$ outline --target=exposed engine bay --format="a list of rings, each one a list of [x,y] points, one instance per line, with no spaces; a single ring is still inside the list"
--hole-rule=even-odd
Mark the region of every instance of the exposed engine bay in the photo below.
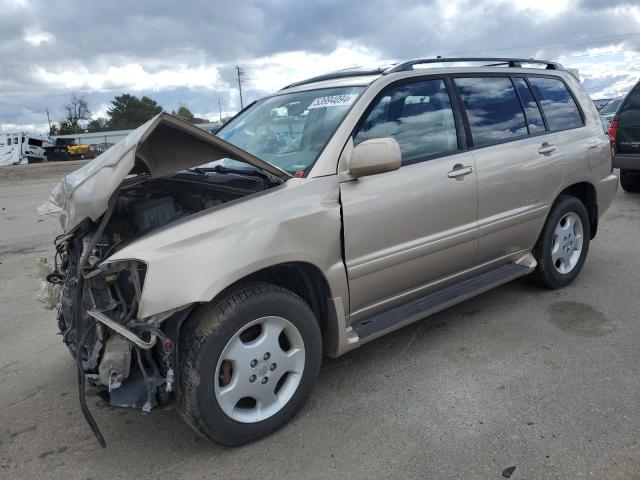
[[[139,238],[186,217],[265,190],[281,183],[253,167],[235,169],[218,165],[208,168],[195,168],[155,179],[144,173],[128,177],[110,200],[108,209],[97,222],[87,219],[71,232],[58,237],[55,242],[56,253],[55,268],[47,277],[48,282],[62,287],[57,308],[58,327],[78,366],[82,405],[89,424],[93,421],[83,400],[85,380],[109,405],[133,407],[147,413],[155,406],[172,403],[179,392],[177,352],[179,326],[192,307],[142,319],[137,314],[146,274],[146,264],[136,261],[120,261],[103,264],[112,254]],[[101,439],[96,426],[94,432]]]

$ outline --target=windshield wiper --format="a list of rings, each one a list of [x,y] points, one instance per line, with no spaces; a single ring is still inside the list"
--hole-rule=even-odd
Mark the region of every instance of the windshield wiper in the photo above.
[[[273,182],[275,178],[280,184],[282,180],[263,171],[253,165],[247,164],[249,168],[232,168],[219,165],[212,167],[194,167],[187,169],[188,171],[203,175],[207,175],[209,173],[219,173],[223,174],[228,173],[234,174],[256,176]]]

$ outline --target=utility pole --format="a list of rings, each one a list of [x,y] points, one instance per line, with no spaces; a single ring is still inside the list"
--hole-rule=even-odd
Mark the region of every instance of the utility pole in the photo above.
[[[52,133],[52,126],[48,109],[48,107],[45,107],[46,109],[47,116],[49,128],[49,135],[53,134]]]
[[[221,124],[222,118],[221,105],[220,98],[218,98],[219,110],[219,120]]]
[[[239,93],[240,102],[241,106],[241,111],[244,107],[243,105],[242,88],[242,82],[244,81],[242,77],[245,75],[243,68],[237,64],[236,68],[237,72],[237,78]]]

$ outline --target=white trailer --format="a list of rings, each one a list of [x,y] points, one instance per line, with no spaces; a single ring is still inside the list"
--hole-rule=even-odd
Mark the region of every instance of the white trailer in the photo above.
[[[12,133],[8,133],[0,132],[0,166],[5,165],[12,165],[43,162],[47,161],[45,147],[53,144],[50,138],[44,135],[26,132]]]

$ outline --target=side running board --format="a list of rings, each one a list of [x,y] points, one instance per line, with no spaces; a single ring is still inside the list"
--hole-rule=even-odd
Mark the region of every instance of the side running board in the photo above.
[[[472,297],[527,274],[531,272],[535,266],[535,260],[533,265],[524,265],[516,263],[510,263],[467,280],[411,301],[405,304],[367,318],[355,324],[351,328],[358,334],[359,342],[377,334],[392,329],[399,328]]]

